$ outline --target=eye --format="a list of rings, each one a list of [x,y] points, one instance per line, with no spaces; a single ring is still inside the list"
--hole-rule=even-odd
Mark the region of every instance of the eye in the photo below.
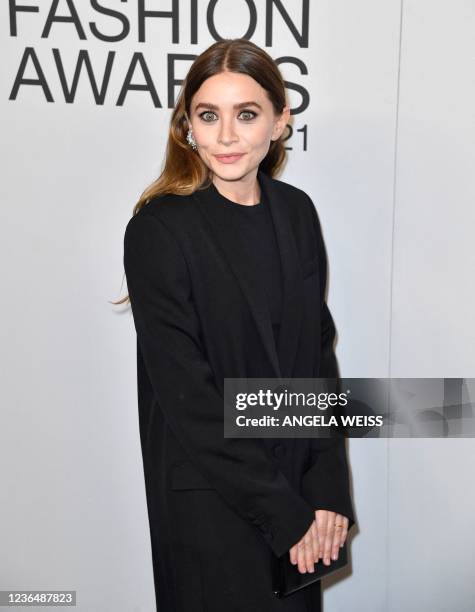
[[[257,118],[257,113],[251,110],[244,110],[239,114],[243,114],[251,115],[251,117],[247,119],[244,120],[248,121],[254,119],[256,116]]]
[[[244,121],[250,121],[257,117],[258,115],[257,113],[251,110],[246,110],[246,109],[241,111],[239,116],[243,115],[243,114],[248,116],[244,118]],[[216,117],[216,114],[212,111],[208,110],[210,111],[205,111],[200,114],[199,117],[204,121],[209,123],[215,120],[211,117],[209,119],[209,115]]]
[[[207,119],[206,120],[205,115],[214,115],[216,114],[212,111],[205,111],[199,115],[205,122],[209,122],[211,121]]]

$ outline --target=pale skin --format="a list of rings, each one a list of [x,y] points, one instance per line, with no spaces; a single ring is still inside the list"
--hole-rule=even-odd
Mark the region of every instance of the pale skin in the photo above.
[[[258,166],[267,154],[272,140],[277,140],[285,129],[290,115],[290,108],[286,105],[281,114],[276,115],[264,89],[253,79],[246,74],[224,72],[206,79],[192,99],[188,124],[192,129],[194,139],[198,146],[198,153],[203,161],[213,174],[213,182],[220,193],[238,204],[251,205],[258,203],[260,199],[260,188],[257,179]],[[243,152],[244,155],[236,162],[229,164],[222,163],[215,155]],[[241,108],[233,107],[242,103],[247,103]]]
[[[331,560],[337,560],[338,556],[339,548],[343,546],[345,542],[348,530],[349,519],[341,514],[321,509],[315,510],[315,519],[307,532],[301,540],[289,550],[291,562],[296,565],[301,573],[314,572],[314,563],[322,558],[325,565],[330,565]]]
[[[257,174],[259,164],[267,154],[272,141],[279,138],[287,125],[290,115],[290,108],[285,105],[280,114],[276,114],[265,90],[250,76],[238,73],[223,72],[206,79],[193,97],[187,124],[192,130],[198,153],[205,164],[211,170],[213,183],[222,195],[239,204],[252,206],[260,201],[261,197]],[[331,511],[317,508],[315,518],[307,532],[289,551],[290,559],[301,573],[314,572],[314,565],[321,557],[326,565],[337,559],[340,546],[344,545],[348,529],[348,518]],[[215,156],[230,153],[243,153],[242,157],[233,163],[224,163]]]

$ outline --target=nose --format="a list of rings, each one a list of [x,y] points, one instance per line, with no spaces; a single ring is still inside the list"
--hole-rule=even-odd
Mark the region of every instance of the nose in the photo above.
[[[237,138],[234,127],[233,118],[223,118],[221,122],[219,133],[219,142],[226,145],[236,141]]]

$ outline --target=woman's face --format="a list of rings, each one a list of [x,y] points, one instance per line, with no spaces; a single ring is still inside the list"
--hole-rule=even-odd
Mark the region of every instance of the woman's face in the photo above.
[[[277,140],[285,128],[290,112],[287,106],[279,117],[274,114],[274,109],[264,89],[250,76],[238,73],[224,72],[208,78],[194,95],[191,103],[190,118],[194,139],[198,146],[197,151],[203,161],[212,172],[223,180],[238,180],[251,173],[255,176],[258,166],[268,152],[272,140]],[[241,154],[239,157],[219,157],[231,153]]]

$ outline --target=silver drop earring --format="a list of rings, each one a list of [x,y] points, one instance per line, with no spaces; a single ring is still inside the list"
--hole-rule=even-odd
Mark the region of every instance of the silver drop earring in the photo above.
[[[186,139],[188,143],[193,149],[193,150],[197,150],[197,145],[193,137],[191,128],[190,127],[187,133]]]

